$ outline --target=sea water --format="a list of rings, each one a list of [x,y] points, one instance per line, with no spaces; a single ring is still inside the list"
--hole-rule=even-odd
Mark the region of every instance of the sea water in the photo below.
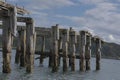
[[[13,50],[11,56],[12,54],[11,63],[11,69],[12,67],[11,73],[8,74],[2,73],[2,52],[0,52],[0,80],[120,80],[120,62],[119,60],[105,59],[101,59],[101,70],[97,71],[95,69],[95,58],[92,58],[91,61],[91,69],[90,71],[80,72],[79,69],[79,61],[80,60],[76,59],[76,70],[73,72],[72,72],[69,67],[68,70],[66,73],[63,73],[62,68],[62,58],[61,60],[61,64],[59,68],[59,71],[55,73],[53,73],[51,72],[51,68],[48,68],[48,58],[44,59],[43,67],[39,65],[39,60],[35,60],[34,65],[34,69],[33,73],[29,74],[26,73],[26,69],[21,67],[18,65],[14,63],[15,57],[15,50]],[[39,56],[37,55],[35,55],[35,58]]]

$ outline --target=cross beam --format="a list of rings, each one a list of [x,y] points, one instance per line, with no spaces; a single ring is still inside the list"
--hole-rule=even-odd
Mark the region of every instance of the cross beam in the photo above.
[[[9,10],[9,9],[13,9],[15,6],[2,1],[0,1],[0,9]],[[21,15],[25,14],[29,14],[29,12],[23,8],[17,7],[16,5],[17,10],[17,14],[23,14]]]

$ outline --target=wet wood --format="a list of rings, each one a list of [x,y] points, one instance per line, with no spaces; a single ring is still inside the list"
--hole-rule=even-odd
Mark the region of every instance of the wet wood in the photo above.
[[[58,66],[60,66],[61,58],[60,54],[62,54],[61,50],[62,52],[62,38],[60,36],[60,39],[58,41],[58,55],[59,53],[58,62]]]
[[[75,43],[77,43],[76,34],[76,32],[74,30],[70,29],[69,34],[69,52],[70,56],[69,61],[69,66],[71,67],[71,71],[75,71],[75,56],[76,48]]]
[[[21,44],[21,50],[20,61],[20,65],[21,67],[25,67],[26,63],[25,59],[26,57],[25,58],[26,54],[26,30],[21,30],[21,38],[20,36]]]
[[[52,67],[53,65],[52,59],[53,61],[52,56],[52,50],[50,50],[50,52],[45,53],[48,54],[49,60],[48,67]],[[43,53],[44,55],[46,54],[44,53]],[[35,51],[35,53],[36,53],[36,52]]]
[[[81,45],[80,52],[80,71],[85,71],[85,51],[86,39],[86,32],[84,31],[80,31],[80,47]]]
[[[3,66],[3,71],[1,72],[6,73],[10,73],[11,72],[11,68],[10,64],[11,60],[11,49],[12,49],[11,45],[12,41],[11,42],[12,39],[11,38],[12,36],[10,32],[10,17],[4,17],[2,18],[3,22],[3,31],[2,35],[3,39],[2,41],[3,53],[3,64],[2,68]]]
[[[69,31],[67,29],[63,29],[62,32],[62,39],[63,45],[62,43],[62,48],[63,52],[62,50],[63,58],[63,72],[66,72],[68,69],[68,55],[67,57],[68,53],[68,47],[69,35]]]
[[[41,52],[43,53],[45,50],[45,36],[43,36],[42,39],[42,45]],[[43,64],[44,58],[44,56],[42,55],[40,55],[40,64]]]
[[[90,70],[90,65],[91,53],[91,37],[92,37],[90,33],[87,33],[86,40],[86,47],[85,45],[86,49],[85,47],[86,51],[85,53],[86,65],[86,70]]]
[[[53,61],[52,72],[57,72],[58,70],[58,43],[57,39],[54,43],[53,47],[54,49],[54,53],[52,59],[53,57]]]
[[[5,11],[6,14],[2,15],[3,27],[3,32],[2,36],[3,38],[2,42],[3,50],[3,73],[10,73],[11,71],[10,65],[11,57],[11,52],[13,40],[13,35],[11,34],[15,34],[16,28],[16,14],[15,16],[16,12],[16,8],[14,8],[8,11],[2,10]]]
[[[34,23],[32,18],[26,18],[28,19],[26,23],[26,72],[31,73],[33,71],[34,63],[34,41],[33,43],[34,39]]]
[[[96,53],[96,70],[100,70],[100,66],[101,54],[101,39],[97,37],[95,37],[96,51],[95,49]]]
[[[20,38],[21,34],[21,31],[18,31],[17,38],[17,45],[15,58],[15,63],[18,64],[20,63],[20,59],[21,51],[21,42]]]
[[[58,47],[59,33],[59,28],[57,24],[56,26],[52,26],[52,45],[53,43],[52,48],[53,48],[52,51],[53,64],[52,67],[52,72],[57,72],[58,70]]]

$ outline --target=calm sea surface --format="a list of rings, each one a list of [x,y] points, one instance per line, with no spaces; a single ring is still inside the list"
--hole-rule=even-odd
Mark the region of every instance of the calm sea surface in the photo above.
[[[11,62],[12,72],[9,74],[3,74],[2,71],[2,54],[0,51],[0,80],[120,80],[120,61],[118,60],[102,59],[101,62],[101,70],[99,71],[95,71],[95,58],[91,59],[91,70],[87,72],[80,72],[79,69],[79,60],[76,60],[76,70],[75,72],[71,72],[69,69],[68,72],[64,73],[62,71],[62,64],[59,70],[59,72],[55,73],[51,73],[51,69],[49,68],[48,67],[48,59],[47,57],[44,61],[43,67],[40,67],[39,62],[39,60],[35,60],[34,68],[34,72],[32,74],[28,74],[25,72],[25,68],[18,67],[20,66],[15,64],[14,63],[15,50],[14,52],[13,50],[12,54],[12,58]],[[34,56],[36,57],[39,55]]]

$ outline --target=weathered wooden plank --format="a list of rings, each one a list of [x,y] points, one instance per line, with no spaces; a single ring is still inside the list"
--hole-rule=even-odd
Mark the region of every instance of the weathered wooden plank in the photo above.
[[[40,31],[36,30],[37,36],[44,36],[48,38],[51,37],[51,32],[50,31],[46,31],[42,30]]]
[[[17,17],[17,21],[20,22],[22,22],[31,23],[32,19],[33,18],[27,17]]]
[[[36,36],[41,37],[39,36],[44,36],[48,38],[52,37],[51,36],[51,29],[49,28],[44,28],[40,27],[39,29],[39,27],[35,27]],[[22,30],[26,30],[26,27],[24,26],[19,26],[18,24],[17,29],[18,31]],[[2,25],[0,25],[0,29],[2,29]]]

